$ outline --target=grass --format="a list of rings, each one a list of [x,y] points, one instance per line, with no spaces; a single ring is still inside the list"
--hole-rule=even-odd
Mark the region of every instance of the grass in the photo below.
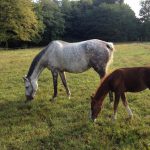
[[[35,100],[25,105],[24,86],[22,76],[27,73],[30,64],[34,56],[38,53],[40,49],[35,49],[13,50],[10,51],[2,50],[0,52],[0,150],[34,150],[32,149],[40,150],[85,150],[99,150],[103,149],[110,150],[131,150],[133,149],[146,150],[150,149],[150,91],[146,90],[135,94],[127,93],[127,97],[131,108],[133,110],[134,118],[130,121],[126,121],[127,114],[121,102],[118,109],[118,120],[114,123],[112,123],[109,116],[114,112],[109,105],[109,101],[107,96],[101,115],[99,115],[97,123],[92,123],[88,118],[88,114],[90,107],[90,95],[94,93],[99,84],[99,77],[92,69],[86,72],[79,74],[71,74],[67,73],[67,78],[70,89],[72,93],[72,97],[69,101],[68,99],[59,77],[58,96],[57,100],[54,104],[49,101],[53,92],[52,79],[50,72],[46,69],[39,78],[39,88]],[[119,44],[115,45],[116,49],[114,56],[114,62],[110,67],[109,72],[120,67],[143,66],[150,66],[150,43],[133,43],[129,44]]]

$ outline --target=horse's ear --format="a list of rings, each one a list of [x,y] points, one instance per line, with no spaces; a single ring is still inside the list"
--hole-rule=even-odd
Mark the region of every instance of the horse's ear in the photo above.
[[[92,101],[94,98],[94,94],[92,92],[91,99]]]
[[[27,81],[26,74],[24,77],[23,75],[23,80],[26,81]]]
[[[92,94],[91,99],[92,101],[94,98]]]

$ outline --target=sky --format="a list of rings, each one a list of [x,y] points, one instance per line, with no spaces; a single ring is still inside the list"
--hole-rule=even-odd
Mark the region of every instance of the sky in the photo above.
[[[141,7],[140,6],[140,1],[142,0],[124,0],[124,3],[127,3],[132,9],[135,13],[138,18],[139,16],[139,11]]]

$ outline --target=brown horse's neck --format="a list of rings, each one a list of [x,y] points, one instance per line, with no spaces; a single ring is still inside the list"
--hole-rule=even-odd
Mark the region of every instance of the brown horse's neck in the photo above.
[[[94,99],[97,101],[101,101],[102,102],[110,90],[109,87],[109,83],[108,85],[109,80],[107,79],[103,81],[97,90],[95,96],[94,94]]]

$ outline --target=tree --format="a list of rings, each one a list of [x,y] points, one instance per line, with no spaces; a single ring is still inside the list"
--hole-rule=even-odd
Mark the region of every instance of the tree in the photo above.
[[[88,7],[83,6],[83,4],[78,2],[78,5],[75,5],[72,9],[70,13],[71,16],[69,21],[67,22],[71,22],[68,28],[66,26],[67,30],[67,34],[68,36],[77,40],[81,40],[95,38],[106,40],[115,41],[132,41],[138,39],[137,24],[137,20],[135,16],[135,14],[128,5],[122,4],[120,6],[120,3],[114,4],[103,3],[99,5],[95,6],[95,5],[89,3]]]
[[[4,42],[8,43],[10,40],[13,41],[30,41],[34,39],[38,35],[39,27],[40,29],[39,23],[35,14],[33,11],[33,6],[31,0],[12,0],[14,1],[8,0],[0,0],[0,42]]]
[[[145,0],[141,2],[141,7],[139,16],[140,15],[141,16],[141,20],[142,22],[149,21],[150,21],[150,0]]]
[[[64,22],[63,13],[62,15],[61,10],[58,4],[58,1],[48,0],[40,0],[34,5],[36,5],[36,9],[35,10],[38,15],[38,18],[43,22],[44,26],[44,31],[42,35],[41,34],[42,40],[42,44],[47,44],[52,40],[60,38],[61,36],[64,32]]]
[[[93,0],[94,4],[97,6],[103,3],[112,4],[118,4],[116,3],[123,4],[124,2],[124,0]]]
[[[83,39],[81,33],[80,29],[81,30],[83,31],[84,26],[83,28],[80,26],[82,21],[84,21],[84,17],[87,11],[91,9],[93,9],[93,1],[91,0],[87,0],[73,1],[69,2],[68,0],[63,0],[62,7],[62,11],[65,15],[64,14],[65,18],[65,31],[64,38],[68,40],[68,39],[71,40],[81,40]]]
[[[141,35],[141,39],[145,41],[146,41],[150,40],[150,0],[145,0],[141,2],[140,17],[141,15],[140,21],[141,19],[141,31],[140,29],[141,33],[140,31]]]

